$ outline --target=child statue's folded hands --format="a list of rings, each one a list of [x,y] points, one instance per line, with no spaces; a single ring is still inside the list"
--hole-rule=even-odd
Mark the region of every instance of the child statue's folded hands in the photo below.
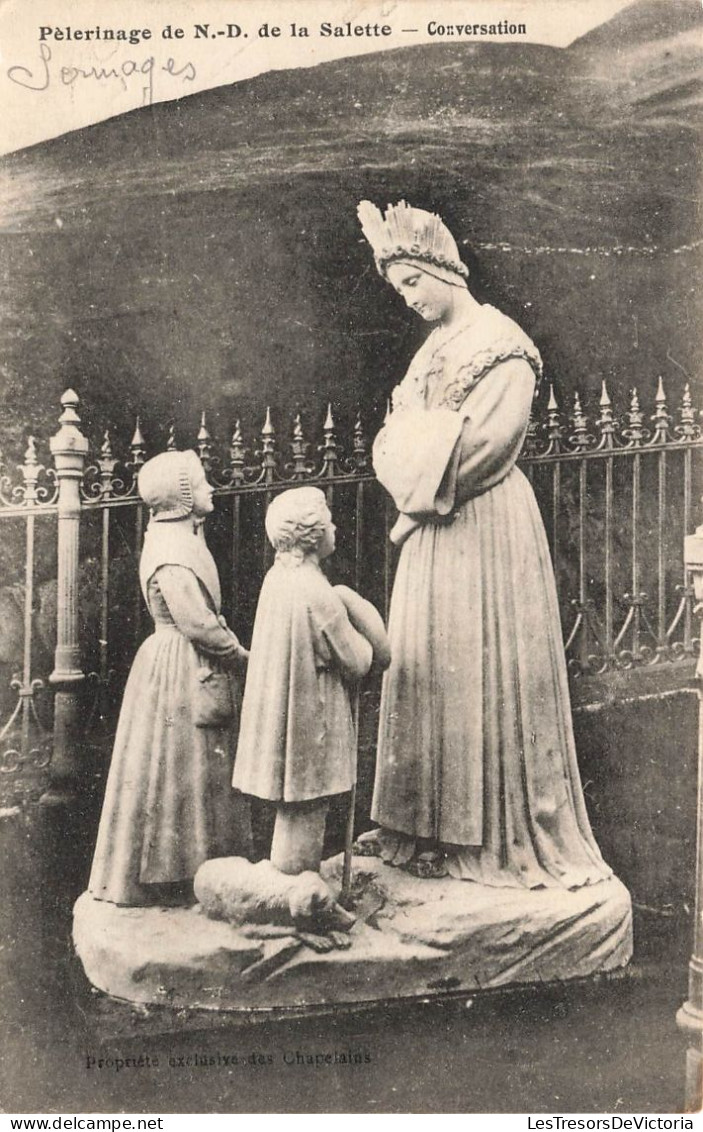
[[[391,659],[389,641],[382,618],[374,606],[354,590],[347,586],[339,584],[332,587],[345,605],[349,619],[354,628],[368,640],[373,649],[374,663],[379,669],[384,670],[389,666]]]

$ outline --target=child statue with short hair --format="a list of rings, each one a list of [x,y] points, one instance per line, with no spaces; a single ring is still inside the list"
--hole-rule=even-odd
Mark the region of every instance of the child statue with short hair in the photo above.
[[[286,490],[269,505],[265,522],[268,537],[276,552],[275,562],[264,580],[257,608],[242,711],[233,785],[243,793],[276,803],[277,811],[270,857],[275,867],[288,875],[320,870],[326,818],[331,796],[349,791],[356,779],[356,736],[349,687],[364,677],[374,663],[386,668],[391,658],[383,621],[374,606],[346,586],[331,586],[319,564],[335,550],[335,529],[323,492],[311,486]]]

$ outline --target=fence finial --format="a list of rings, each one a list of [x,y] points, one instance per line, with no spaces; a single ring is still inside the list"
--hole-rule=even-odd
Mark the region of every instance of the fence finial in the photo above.
[[[141,431],[140,422],[140,417],[136,416],[135,428],[130,445],[131,458],[130,462],[130,466],[134,468],[135,472],[144,464],[146,454],[145,441]]]
[[[308,466],[306,460],[306,454],[309,446],[307,442],[305,441],[300,412],[297,412],[294,420],[293,435],[291,445],[293,456],[292,473],[294,478],[298,479],[304,476],[308,470]]]
[[[30,435],[24,455],[24,462],[20,469],[24,480],[24,486],[18,490],[23,495],[25,506],[33,506],[38,500],[37,484],[41,470],[39,464],[34,436]]]
[[[320,449],[323,457],[323,463],[322,474],[329,476],[334,476],[335,474],[338,457],[335,433],[335,423],[332,415],[331,404],[328,402],[327,412],[323,427],[324,442]]]
[[[65,391],[60,400],[63,410],[59,418],[59,424],[64,425],[80,425],[80,419],[77,412],[79,402],[79,398],[75,391],[69,388]]]
[[[599,403],[600,407],[600,414],[596,422],[601,434],[598,447],[601,449],[612,449],[614,445],[615,421],[612,408],[612,403],[607,388],[605,379],[602,379],[601,394]]]
[[[240,421],[237,417],[231,439],[229,453],[232,483],[237,484],[244,482],[245,449]]]
[[[117,462],[113,454],[110,433],[106,428],[104,433],[104,437],[99,456],[97,461],[100,473],[101,491],[103,497],[107,497],[111,494],[113,487],[113,475]]]
[[[354,426],[353,441],[353,456],[355,466],[359,469],[364,469],[368,463],[366,439],[364,434],[361,408],[359,407],[357,413]]]
[[[558,454],[561,450],[561,442],[564,432],[564,428],[561,422],[560,414],[558,404],[555,395],[554,386],[550,382],[549,391],[549,397],[547,411],[546,433],[548,440],[548,445],[546,450],[546,454]]]
[[[265,482],[270,483],[274,480],[276,468],[275,435],[275,430],[272,423],[270,406],[267,406],[265,422],[261,432],[262,445],[260,453],[262,460],[262,468]]]
[[[631,390],[630,404],[627,414],[627,426],[623,431],[623,435],[628,442],[627,447],[640,447],[648,435],[648,431],[643,427],[644,423],[644,414],[641,410],[637,388],[636,387]]]
[[[573,432],[569,438],[575,452],[586,451],[590,446],[594,438],[588,431],[588,423],[587,418],[582,408],[579,394],[577,390],[574,395],[574,406],[572,418],[573,426]]]
[[[212,456],[212,451],[213,445],[211,435],[207,427],[206,413],[203,409],[201,413],[200,427],[197,436],[197,444],[198,454],[204,469],[209,474],[213,463]]]
[[[24,456],[24,462],[25,466],[37,466],[38,462],[35,438],[33,435],[29,435],[27,447]]]
[[[701,434],[701,426],[696,423],[696,416],[693,408],[690,385],[687,381],[683,393],[681,406],[679,410],[680,420],[680,424],[675,428],[675,432],[681,441],[700,439]]]
[[[671,417],[667,408],[667,400],[663,382],[663,378],[660,374],[655,399],[655,411],[651,419],[654,425],[654,430],[651,443],[656,444],[667,443],[671,438],[670,432],[671,422]]]

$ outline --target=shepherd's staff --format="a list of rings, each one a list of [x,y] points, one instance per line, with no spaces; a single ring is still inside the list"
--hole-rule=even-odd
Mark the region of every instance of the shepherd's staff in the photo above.
[[[391,658],[390,648],[386,630],[380,615],[373,605],[354,591],[345,586],[337,586],[336,589],[346,606],[351,623],[371,644],[373,652],[373,663],[381,672],[389,666]],[[351,901],[351,874],[356,794],[356,779],[358,767],[359,743],[359,684],[356,684],[352,699],[352,713],[355,742],[355,780],[350,792],[346,831],[343,868],[342,889],[339,902],[346,908]]]
[[[352,701],[352,713],[355,742],[355,778],[350,791],[346,826],[344,852],[342,882],[342,888],[339,901],[344,908],[349,910],[351,905],[352,863],[352,858],[354,835],[356,795],[359,749],[359,685],[357,684],[354,690]]]

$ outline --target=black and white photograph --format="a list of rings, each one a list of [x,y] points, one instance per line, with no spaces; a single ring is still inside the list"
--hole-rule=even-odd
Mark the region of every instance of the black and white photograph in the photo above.
[[[55,1114],[77,1129],[76,1114],[142,1114],[123,1127],[169,1129],[169,1114],[524,1114],[514,1127],[565,1128],[568,1114],[599,1114],[572,1127],[693,1129],[703,1101],[703,732],[700,624],[703,607],[703,342],[700,113],[703,85],[703,9],[699,0],[360,0],[109,0],[2,0],[0,15],[0,799],[3,1039],[0,1110],[7,1114]]]

